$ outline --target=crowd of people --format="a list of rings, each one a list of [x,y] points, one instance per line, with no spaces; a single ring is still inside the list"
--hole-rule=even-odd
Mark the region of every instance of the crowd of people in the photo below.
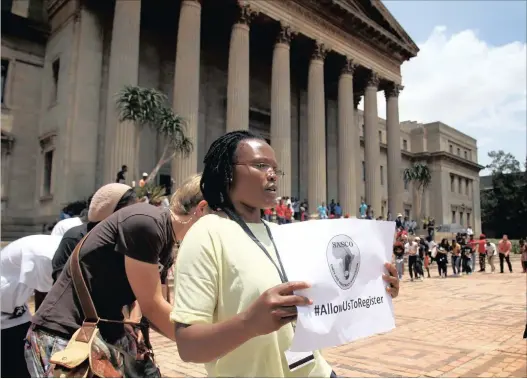
[[[61,235],[59,229],[51,235],[28,236],[11,243],[1,251],[2,296],[1,377],[160,377],[149,340],[150,327],[177,344],[182,361],[205,364],[209,376],[230,377],[336,377],[331,367],[317,350],[294,371],[284,353],[291,345],[298,306],[310,305],[310,300],[294,292],[309,287],[309,283],[288,281],[270,231],[278,225],[261,220],[262,212],[275,206],[278,181],[281,175],[273,150],[265,140],[247,130],[224,134],[213,143],[205,157],[203,173],[192,176],[176,190],[167,208],[154,206],[138,199],[133,188],[123,183],[111,183],[102,187],[90,198],[87,211]],[[393,297],[398,296],[399,286],[395,265],[387,262],[383,278],[387,284],[386,292]],[[174,267],[174,294],[169,294],[168,273]],[[36,313],[32,316],[27,301],[34,292]]]
[[[471,235],[458,233],[450,243],[447,238],[443,238],[439,243],[435,242],[431,233],[425,239],[418,236],[410,236],[400,227],[396,233],[393,255],[400,281],[403,277],[405,258],[407,258],[408,271],[411,281],[424,279],[426,270],[426,277],[430,278],[430,266],[434,261],[437,265],[439,277],[444,278],[448,277],[448,267],[450,262],[453,278],[465,275],[470,275],[476,271],[476,261],[480,262],[478,272],[487,272],[487,263],[490,267],[490,273],[496,273],[497,260],[499,259],[499,272],[504,273],[506,262],[509,273],[513,272],[512,264],[510,259],[512,251],[512,243],[505,234],[497,245],[489,240],[482,233],[477,240]],[[520,239],[520,245],[521,261],[523,273],[527,273],[527,244],[524,239]]]

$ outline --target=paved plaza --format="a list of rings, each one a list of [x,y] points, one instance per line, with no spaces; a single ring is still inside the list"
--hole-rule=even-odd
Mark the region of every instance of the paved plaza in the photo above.
[[[347,377],[527,377],[527,342],[522,337],[526,322],[526,274],[521,274],[519,258],[513,259],[515,274],[504,274],[476,273],[468,277],[439,279],[435,264],[431,269],[433,277],[422,282],[410,282],[403,279],[400,296],[394,302],[397,328],[392,332],[324,351],[324,355],[331,364],[338,376]],[[201,377],[207,375],[202,365],[181,362],[174,343],[154,333],[153,341],[157,359],[166,377]]]

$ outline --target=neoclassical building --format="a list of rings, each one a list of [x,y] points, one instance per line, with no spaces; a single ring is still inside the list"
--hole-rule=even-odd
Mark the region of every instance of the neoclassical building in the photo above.
[[[280,194],[308,199],[311,206],[333,199],[340,201],[346,213],[355,214],[363,197],[377,215],[405,213],[417,218],[411,188],[402,181],[402,170],[416,160],[429,162],[434,180],[425,197],[423,209],[440,223],[463,222],[479,228],[479,206],[477,150],[475,140],[442,123],[423,124],[399,121],[398,99],[402,89],[401,65],[418,54],[417,46],[379,0],[290,0],[278,1],[242,0],[107,0],[30,0],[2,2],[2,229],[5,235],[17,235],[55,217],[65,203],[87,197],[101,185],[113,181],[122,164],[129,165],[128,180],[137,179],[140,172],[151,170],[159,158],[163,142],[152,130],[142,130],[138,162],[134,159],[135,132],[132,126],[118,121],[114,95],[127,84],[156,88],[165,93],[176,113],[187,119],[187,132],[195,147],[188,158],[179,157],[162,169],[157,182],[167,185],[173,179],[176,184],[202,168],[202,160],[212,141],[227,131],[250,128],[269,140],[286,175],[280,184]],[[378,118],[378,92],[385,93],[386,120]],[[362,99],[365,111],[356,109]]]

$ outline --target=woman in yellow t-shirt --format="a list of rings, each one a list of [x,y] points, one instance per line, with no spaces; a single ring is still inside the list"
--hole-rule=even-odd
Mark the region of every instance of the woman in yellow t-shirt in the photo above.
[[[291,323],[297,316],[296,306],[304,306],[312,303],[309,299],[293,294],[293,291],[307,288],[308,284],[301,282],[288,282],[270,232],[270,227],[278,227],[261,220],[261,210],[275,206],[277,180],[284,174],[278,167],[273,149],[267,142],[249,131],[235,131],[222,136],[213,143],[205,157],[201,185],[204,198],[215,213],[204,216],[188,231],[179,250],[175,271],[174,306],[170,319],[176,323],[176,339],[180,356],[185,361],[205,364],[209,377],[335,377],[334,372],[319,352],[314,352],[310,362],[292,372],[284,354],[291,345],[294,331]],[[396,297],[399,284],[397,278],[386,278],[394,286],[387,291]],[[392,267],[392,275],[396,276],[396,269]]]

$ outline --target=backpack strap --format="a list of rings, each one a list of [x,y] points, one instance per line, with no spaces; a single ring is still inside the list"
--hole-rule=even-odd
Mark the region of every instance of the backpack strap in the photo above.
[[[90,233],[88,233],[83,238],[76,246],[70,258],[70,266],[71,274],[75,290],[79,299],[85,318],[85,322],[97,324],[99,319],[96,309],[83,276],[80,264],[80,251],[86,239]]]

